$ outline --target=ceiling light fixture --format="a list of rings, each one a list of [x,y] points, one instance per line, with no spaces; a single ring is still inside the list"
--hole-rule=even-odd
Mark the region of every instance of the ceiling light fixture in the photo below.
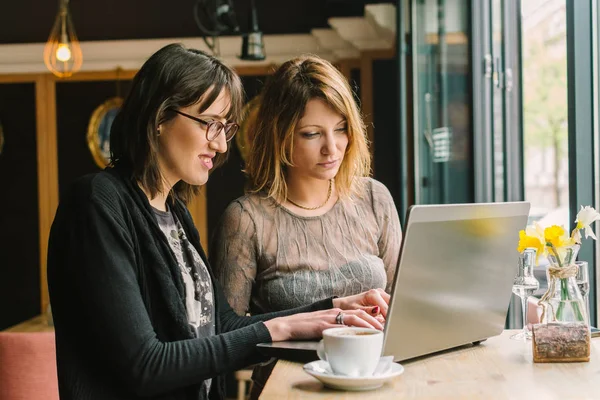
[[[59,9],[53,26],[44,48],[44,62],[47,68],[55,75],[59,77],[69,77],[80,69],[83,61],[80,44],[75,32],[68,6],[69,0],[59,0]]]

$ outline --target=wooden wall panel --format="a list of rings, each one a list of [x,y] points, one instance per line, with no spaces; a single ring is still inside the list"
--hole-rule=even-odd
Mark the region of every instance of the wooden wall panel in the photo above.
[[[46,310],[49,300],[46,273],[47,245],[51,226],[58,204],[58,174],[56,140],[56,114],[55,87],[53,79],[48,75],[40,75],[36,81],[36,127],[38,178],[39,224],[39,237],[40,259],[39,263],[40,275],[41,311]]]
[[[3,127],[4,137],[4,145],[0,158],[0,228],[0,306],[0,330],[39,314],[40,306],[40,270],[39,265],[40,259],[38,205],[38,167],[36,149],[36,123],[35,82],[0,84],[0,123]]]

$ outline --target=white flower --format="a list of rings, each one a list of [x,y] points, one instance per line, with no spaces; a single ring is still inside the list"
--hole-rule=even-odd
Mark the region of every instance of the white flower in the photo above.
[[[578,232],[574,232],[573,237],[575,239],[579,242],[581,238],[581,234],[579,232],[580,229],[585,229],[585,238],[592,237],[595,241],[597,239],[591,227],[592,223],[600,219],[600,214],[593,207],[589,206],[585,207],[581,206],[581,209],[578,214],[575,221],[577,224],[575,230]]]
[[[534,237],[539,239],[541,243],[545,245],[545,242],[544,229],[538,222],[534,222],[534,224],[532,225],[528,225],[525,230],[526,235],[529,236]]]

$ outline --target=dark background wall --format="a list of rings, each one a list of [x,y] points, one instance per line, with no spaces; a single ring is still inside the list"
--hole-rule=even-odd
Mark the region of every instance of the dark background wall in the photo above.
[[[207,184],[207,223],[209,237],[214,230],[222,214],[229,203],[244,194],[246,179],[242,171],[244,167],[244,162],[234,139],[230,144],[230,149],[227,163],[213,172]],[[243,76],[242,81],[246,94],[246,100],[249,101],[259,93],[268,77],[264,76]]]
[[[400,144],[399,137],[398,115],[399,111],[397,62],[395,59],[373,61],[373,102],[374,116],[373,120],[374,130],[374,158],[373,162],[374,172],[374,178],[385,184],[392,194],[397,208],[400,206],[400,190],[399,161],[398,157]]]
[[[100,106],[107,100],[117,95],[118,90],[123,97],[128,93],[131,81],[119,81],[119,91],[116,81],[100,81],[98,82],[57,82],[56,89],[57,135],[59,191],[59,197],[73,180],[85,174],[100,171],[100,167],[97,166],[88,147],[86,137],[90,118],[95,109]]]
[[[4,134],[4,144],[0,159],[0,330],[38,314],[40,306],[39,241],[37,171],[35,91],[34,83],[0,84],[0,121]]]

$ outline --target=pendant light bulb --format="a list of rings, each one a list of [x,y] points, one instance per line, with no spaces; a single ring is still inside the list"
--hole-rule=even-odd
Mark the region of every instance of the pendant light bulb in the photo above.
[[[59,77],[67,77],[78,71],[81,67],[83,61],[80,44],[72,24],[70,12],[68,6],[69,0],[59,0],[59,9],[51,32],[44,48],[44,61],[47,68],[55,75]]]
[[[66,62],[70,60],[71,58],[71,52],[68,45],[66,44],[60,43],[56,51],[56,59],[62,62]]]

